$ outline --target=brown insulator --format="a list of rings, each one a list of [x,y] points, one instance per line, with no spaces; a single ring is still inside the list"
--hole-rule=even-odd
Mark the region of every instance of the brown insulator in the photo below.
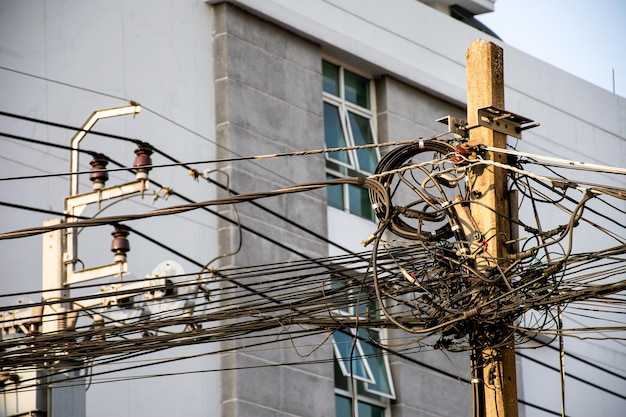
[[[450,157],[452,162],[457,165],[465,165],[469,163],[468,159],[472,154],[472,149],[465,144],[461,143],[455,146],[455,154]]]
[[[115,225],[115,230],[111,233],[114,238],[111,244],[111,251],[114,252],[114,262],[126,262],[126,253],[130,251],[130,245],[127,237],[129,233],[129,229],[126,225]]]
[[[105,170],[108,163],[108,158],[104,155],[99,153],[94,155],[92,160],[90,162],[91,167],[91,171],[89,178],[93,183],[92,188],[94,190],[102,189],[109,178],[108,174]]]
[[[133,167],[137,168],[136,175],[137,179],[148,179],[148,172],[151,168],[152,162],[150,156],[153,152],[152,147],[146,142],[142,142],[138,144],[138,146],[134,151],[136,155],[133,165]]]

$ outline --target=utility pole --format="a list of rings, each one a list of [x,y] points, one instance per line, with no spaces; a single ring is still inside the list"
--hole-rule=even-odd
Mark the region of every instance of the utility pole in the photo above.
[[[507,188],[507,173],[505,169],[491,165],[480,165],[471,170],[469,178],[471,202],[469,206],[472,216],[475,220],[484,246],[483,251],[476,259],[476,268],[482,273],[505,270],[509,263],[509,250],[506,242],[511,240],[511,228],[510,221],[512,209]],[[467,122],[470,127],[468,145],[473,146],[483,145],[495,148],[506,148],[506,134],[485,126],[479,115],[479,109],[489,108],[489,122],[499,125],[507,123],[511,114],[498,114],[498,109],[504,109],[504,90],[503,49],[491,42],[479,40],[472,43],[466,53],[467,101]],[[471,353],[472,365],[472,381],[474,404],[474,417],[518,417],[518,412],[515,354],[513,337],[495,334],[490,344],[495,347],[480,348],[485,336],[479,329],[470,338],[473,348]],[[506,154],[488,151],[482,157],[496,162],[506,163]]]

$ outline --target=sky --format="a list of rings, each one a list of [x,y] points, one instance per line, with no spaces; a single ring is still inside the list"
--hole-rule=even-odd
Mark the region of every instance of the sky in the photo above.
[[[496,0],[494,12],[476,16],[479,21],[486,25],[506,43],[583,79],[626,98],[626,0]]]

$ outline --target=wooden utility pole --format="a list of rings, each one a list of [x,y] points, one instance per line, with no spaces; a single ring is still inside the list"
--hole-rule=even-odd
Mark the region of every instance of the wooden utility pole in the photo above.
[[[507,173],[505,169],[489,165],[482,165],[472,169],[470,176],[470,194],[471,198],[470,211],[482,236],[483,252],[476,259],[477,269],[482,273],[506,269],[509,263],[507,243],[511,235],[509,194],[507,188]],[[510,338],[505,340],[496,337],[492,345],[497,346],[503,342],[505,346],[481,349],[477,345],[478,330],[473,341],[471,336],[470,342],[475,347],[472,353],[472,375],[475,417],[518,417],[516,373],[514,343]],[[466,53],[467,101],[467,118],[468,126],[473,127],[479,124],[478,109],[492,106],[504,110],[504,88],[503,49],[489,41],[477,40],[472,43]],[[483,145],[496,148],[506,148],[506,135],[486,127],[475,127],[469,131],[469,145]],[[482,158],[506,164],[506,155],[502,153],[487,152]]]

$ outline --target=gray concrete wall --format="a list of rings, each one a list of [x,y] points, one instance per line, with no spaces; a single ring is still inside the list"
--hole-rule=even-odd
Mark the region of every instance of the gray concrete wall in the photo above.
[[[239,155],[252,155],[320,148],[324,147],[321,112],[321,48],[291,32],[251,15],[231,4],[216,4],[214,11],[214,31],[216,111],[216,136],[218,143]],[[315,359],[329,360],[333,355],[329,342],[309,358],[299,358],[289,343],[270,343],[271,350],[261,353],[244,349],[222,355],[222,368],[253,367],[249,370],[227,371],[222,375],[222,415],[334,415],[333,373],[332,364],[271,367],[267,365]],[[435,119],[448,114],[462,115],[462,109],[382,74],[376,74],[378,133],[380,141],[401,140],[430,135],[442,131]],[[394,415],[413,415],[418,412],[434,415],[470,415],[469,387],[450,377],[430,371],[408,361],[391,357],[398,398],[393,407]],[[294,183],[302,183],[323,179],[325,165],[323,157],[290,158],[263,160],[258,163],[240,162],[225,164],[222,168],[231,173],[232,188],[239,192],[270,190]],[[322,256],[327,253],[327,244],[249,204],[238,207],[243,224],[307,255]],[[304,227],[326,235],[326,207],[323,191],[269,199],[259,203],[283,214]],[[244,232],[243,249],[235,256],[224,259],[222,265],[248,265],[297,259],[297,255],[277,246],[257,235]],[[220,252],[228,252],[237,238],[237,227],[223,221],[220,233]],[[444,354],[430,352],[427,363],[454,374],[454,367]],[[467,374],[466,354],[455,359],[463,375]],[[224,349],[241,348],[244,341],[224,343]],[[323,340],[312,336],[308,341],[312,346]],[[227,216],[233,215],[226,206],[221,212]],[[414,356],[425,360],[421,353]]]
[[[432,136],[446,130],[446,126],[435,120],[448,115],[451,115],[465,119],[465,110],[442,99],[433,96],[422,90],[408,85],[389,75],[384,75],[376,80],[378,135],[379,142],[400,141]]]
[[[252,16],[232,5],[220,4],[214,8],[214,31],[216,111],[216,138],[219,144],[233,151],[221,156],[271,154],[298,150],[323,148],[321,61],[319,47],[272,24]],[[332,362],[312,365],[305,362],[332,359],[332,346],[328,343],[308,357],[300,357],[289,341],[275,342],[276,336],[255,336],[250,339],[224,343],[222,348],[238,350],[222,355],[222,369],[253,367],[247,370],[225,371],[222,376],[222,416],[311,416],[334,415],[333,373]],[[243,248],[237,255],[223,259],[222,266],[263,264],[327,255],[327,247],[324,242],[251,204],[243,204],[238,207],[241,223],[260,234],[243,231]],[[325,165],[323,156],[262,160],[257,163],[241,162],[221,166],[231,174],[232,188],[238,192],[264,191],[324,179]],[[325,190],[270,198],[259,203],[301,226],[323,236],[326,232],[326,211]],[[238,234],[237,227],[222,220],[219,243],[221,252],[229,252]],[[305,352],[324,341],[325,337],[310,336],[293,342]],[[243,345],[268,341],[265,350],[245,349]],[[294,250],[289,251],[270,242],[264,235]],[[222,211],[225,216],[233,215],[226,206]],[[291,362],[292,366],[271,366]]]

